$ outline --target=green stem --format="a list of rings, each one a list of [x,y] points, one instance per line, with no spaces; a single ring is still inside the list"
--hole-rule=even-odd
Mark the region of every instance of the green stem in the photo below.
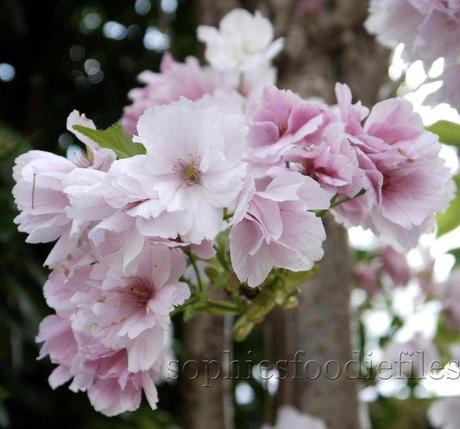
[[[340,200],[335,201],[335,197],[332,199],[331,204],[329,209],[316,211],[316,216],[320,217],[324,216],[328,211],[329,210],[334,208],[340,205],[359,197],[363,195],[366,191],[365,189],[361,189],[355,196],[351,197],[347,197]]]
[[[226,260],[225,255],[218,246],[214,245],[214,249],[216,250],[216,254],[217,260],[220,264],[223,269],[228,272],[231,272]]]
[[[208,307],[220,310],[229,312],[230,313],[238,313],[238,307],[235,303],[226,301],[208,299],[204,302]]]
[[[359,197],[359,196],[363,195],[366,191],[365,189],[361,189],[355,196],[351,197],[347,197],[340,200],[336,201],[332,203],[330,208],[333,208],[338,206],[349,201]]]
[[[178,306],[175,307],[170,313],[170,315],[171,317],[183,311],[187,306],[192,304],[196,302],[196,300],[197,300],[195,296],[192,296],[186,301],[182,304]]]
[[[194,271],[197,278],[198,287],[198,291],[201,295],[204,291],[204,286],[196,262],[195,258],[192,253],[189,249],[186,249],[185,252],[189,259]]]
[[[212,310],[217,310],[222,313],[233,314],[238,314],[239,310],[237,304],[232,302],[210,299],[206,299],[201,301],[196,296],[191,298],[187,301],[181,305],[174,308],[170,313],[171,317],[181,312],[183,312],[186,307],[190,305],[196,305],[200,306],[201,311]]]

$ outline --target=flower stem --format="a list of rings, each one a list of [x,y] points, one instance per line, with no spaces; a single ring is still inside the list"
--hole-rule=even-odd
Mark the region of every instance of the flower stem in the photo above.
[[[366,191],[365,189],[361,189],[357,194],[352,197],[346,197],[340,200],[335,200],[335,197],[332,199],[331,204],[329,209],[323,210],[319,210],[315,212],[318,217],[321,217],[325,215],[328,211],[329,210],[334,208],[340,205],[359,197],[363,195]]]
[[[359,197],[359,196],[363,195],[366,191],[365,189],[361,189],[355,196],[351,197],[347,197],[340,200],[338,200],[332,203],[330,208],[333,208],[338,206],[349,201]]]
[[[238,307],[235,303],[226,301],[207,299],[205,302],[208,307],[211,308],[218,310],[221,310],[225,312],[232,313],[238,313]]]
[[[195,258],[191,251],[188,249],[186,249],[185,252],[188,257],[197,278],[197,282],[198,290],[199,294],[202,294],[204,291],[204,286],[196,262]]]

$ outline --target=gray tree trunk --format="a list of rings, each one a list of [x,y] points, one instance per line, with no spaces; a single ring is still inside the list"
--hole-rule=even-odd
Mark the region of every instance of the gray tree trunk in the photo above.
[[[357,381],[347,376],[345,372],[338,373],[353,359],[358,359],[352,353],[351,329],[349,309],[350,281],[351,273],[346,231],[334,222],[332,218],[325,219],[328,237],[324,246],[325,256],[321,262],[318,273],[305,285],[299,299],[299,306],[291,312],[278,311],[272,315],[266,328],[272,331],[271,335],[280,338],[272,351],[274,360],[287,359],[293,360],[297,356],[298,364],[289,364],[289,377],[281,381],[277,401],[279,405],[290,404],[303,411],[324,419],[329,429],[356,429],[360,427],[357,391]],[[357,370],[356,364],[349,364],[349,374],[355,376]],[[281,319],[284,332],[276,332]]]
[[[387,76],[388,53],[376,45],[371,37],[367,35],[362,25],[367,15],[368,0],[332,0],[316,1],[321,7],[316,13],[305,7],[316,2],[311,0],[197,0],[197,23],[216,25],[222,16],[234,7],[244,7],[251,10],[258,9],[273,21],[277,36],[285,36],[286,42],[284,54],[278,59],[279,75],[279,86],[291,89],[306,97],[320,97],[330,103],[334,103],[334,86],[337,81],[348,83],[355,97],[370,105],[377,100],[379,91]],[[273,361],[292,358],[297,350],[305,350],[305,360],[315,360],[322,366],[331,359],[342,365],[354,358],[349,307],[351,269],[346,231],[327,217],[326,226],[328,237],[325,243],[325,256],[317,276],[304,286],[298,307],[290,312],[276,311],[267,319],[266,328],[270,357]],[[330,429],[356,429],[360,427],[358,413],[357,382],[342,376],[332,382],[324,373],[317,380],[310,380],[304,377],[297,379],[289,378],[281,382],[277,403],[294,405],[300,410],[323,418]],[[184,394],[187,428],[228,428],[228,387],[223,380],[217,380],[216,388],[201,388],[202,380],[184,381]],[[187,323],[185,344],[187,355],[199,358],[219,355],[229,344],[225,342],[224,327],[216,318],[201,316]]]
[[[231,381],[227,374],[228,366],[228,360],[230,356],[232,347],[232,332],[230,319],[206,314],[201,314],[189,320],[184,327],[184,352],[183,375],[181,373],[182,393],[184,408],[184,426],[188,429],[233,429],[233,405],[231,387]]]

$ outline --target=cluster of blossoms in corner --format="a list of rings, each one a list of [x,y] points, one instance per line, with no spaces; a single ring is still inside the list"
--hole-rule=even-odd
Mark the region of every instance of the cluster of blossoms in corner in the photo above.
[[[67,126],[87,148],[74,160],[35,150],[18,157],[14,171],[14,197],[20,213],[16,221],[31,243],[57,241],[45,263],[53,270],[45,287],[46,302],[56,312],[42,322],[37,340],[43,343],[40,356],[48,355],[56,367],[49,380],[53,388],[71,380],[70,389],[86,391],[94,408],[110,416],[138,408],[143,391],[153,409],[157,400],[155,384],[164,377],[165,362],[170,355],[171,312],[205,296],[197,265],[218,262],[247,287],[263,287],[273,270],[308,271],[323,257],[322,244],[327,236],[320,216],[329,209],[344,225],[362,225],[406,248],[416,245],[419,235],[434,228],[434,213],[446,209],[454,191],[450,173],[438,155],[440,145],[435,135],[427,132],[407,101],[397,98],[381,102],[369,110],[359,103],[353,104],[349,88],[339,83],[336,88],[338,105],[329,106],[319,101],[306,100],[291,91],[276,88],[272,60],[282,47],[283,39],[274,40],[273,28],[266,18],[236,9],[224,18],[218,28],[198,27],[198,38],[206,43],[207,66],[202,66],[192,57],[179,64],[168,54],[164,57],[160,73],[144,72],[139,78],[147,85],[130,93],[132,104],[125,109],[120,125],[103,132],[76,110],[69,115]],[[196,284],[186,274],[187,264],[195,269]],[[217,237],[229,238],[223,251]]]
[[[428,96],[427,100],[432,106],[445,101],[458,109],[460,108],[460,97],[458,89],[458,76],[460,72],[460,0],[371,0],[369,15],[366,25],[369,32],[376,35],[379,41],[386,46],[393,47],[400,43],[404,44],[403,56],[406,61],[411,63],[421,59],[427,70],[435,60],[441,57],[445,60],[443,73],[441,77],[443,84],[440,90]]]

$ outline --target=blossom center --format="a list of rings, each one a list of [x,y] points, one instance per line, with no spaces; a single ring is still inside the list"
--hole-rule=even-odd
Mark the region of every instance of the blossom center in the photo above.
[[[303,169],[302,173],[306,176],[310,177],[316,180],[318,179],[318,175],[325,174],[327,175],[327,172],[325,168],[316,166],[315,165],[313,160],[306,159],[303,163]]]
[[[246,55],[250,55],[256,52],[256,50],[246,41],[242,41],[240,45],[241,51]]]
[[[187,165],[184,170],[184,173],[187,181],[194,182],[198,179],[199,172],[198,171],[194,166],[195,165]]]
[[[133,301],[134,307],[139,308],[145,308],[149,300],[153,297],[154,291],[151,283],[147,280],[140,278],[133,278],[129,284],[128,288],[126,292],[130,297]]]
[[[186,162],[181,160],[177,164],[174,169],[176,174],[182,182],[189,186],[195,184],[199,184],[201,181],[201,172],[198,167],[196,161]]]
[[[286,132],[288,128],[288,124],[287,119],[279,128],[279,133],[280,137],[285,135],[283,134],[287,133]]]

